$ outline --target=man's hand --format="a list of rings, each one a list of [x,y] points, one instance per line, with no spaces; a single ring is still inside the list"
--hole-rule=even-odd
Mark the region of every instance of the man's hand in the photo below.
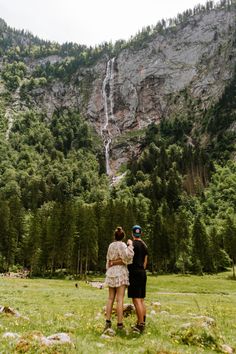
[[[133,241],[130,239],[128,239],[127,244],[127,246],[129,246],[133,244]]]
[[[115,260],[109,260],[108,266],[111,267],[115,265],[123,265],[124,264],[121,258],[119,258]]]

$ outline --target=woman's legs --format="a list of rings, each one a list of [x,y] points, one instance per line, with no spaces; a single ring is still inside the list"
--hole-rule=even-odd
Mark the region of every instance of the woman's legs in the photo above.
[[[121,287],[116,288],[116,292],[117,310],[117,321],[118,323],[122,323],[123,319],[123,306],[125,291],[126,286],[125,285],[119,286]]]
[[[110,287],[109,288],[109,293],[107,302],[106,307],[106,320],[109,321],[110,321],[111,317],[112,310],[114,301],[116,294],[116,290],[118,289]]]

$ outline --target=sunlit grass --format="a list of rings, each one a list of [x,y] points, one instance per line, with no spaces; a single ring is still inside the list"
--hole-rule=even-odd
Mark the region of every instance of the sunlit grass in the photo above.
[[[136,320],[134,315],[128,317],[124,320],[126,331],[122,332],[111,338],[101,338],[104,322],[103,308],[106,302],[107,294],[107,289],[97,289],[82,281],[76,289],[74,281],[68,280],[34,279],[16,279],[0,278],[0,305],[12,307],[23,316],[18,318],[4,313],[0,314],[0,353],[111,353],[193,353],[215,353],[219,348],[214,347],[214,342],[221,344],[225,343],[235,348],[236,344],[236,282],[229,279],[229,273],[219,274],[220,275],[198,277],[194,276],[166,275],[154,277],[148,276],[146,305],[147,303],[147,328],[143,335],[133,334],[130,327]],[[73,343],[48,347],[41,345],[35,338],[34,334],[39,333],[45,337],[60,332],[68,333]],[[199,316],[206,316],[214,319],[214,325],[207,328],[198,327]],[[21,339],[3,338],[5,332],[17,333]],[[113,320],[114,330],[116,325],[116,319],[114,315]],[[184,331],[182,327],[187,325],[192,325]],[[156,306],[153,302],[159,302],[161,306]],[[130,301],[125,297],[125,303]]]

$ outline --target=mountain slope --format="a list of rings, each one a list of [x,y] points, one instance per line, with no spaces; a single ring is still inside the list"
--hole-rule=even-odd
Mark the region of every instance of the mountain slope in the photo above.
[[[202,121],[206,111],[218,102],[233,77],[235,64],[235,6],[220,5],[215,8],[200,9],[181,17],[180,21],[146,29],[128,42],[113,47],[106,44],[94,49],[69,43],[63,45],[42,41],[26,33],[19,33],[8,28],[5,23],[1,21],[2,53],[1,63],[2,79],[0,88],[2,106],[5,113],[4,129],[7,138],[19,112],[32,110],[43,114],[45,123],[49,122],[55,113],[65,109],[79,112],[95,129],[103,142],[107,173],[113,175],[134,155],[139,154],[140,144],[146,128],[149,124],[178,117],[191,122],[192,128],[189,134],[190,141],[194,142],[194,136],[201,131]],[[210,135],[202,130],[202,142],[207,143]]]

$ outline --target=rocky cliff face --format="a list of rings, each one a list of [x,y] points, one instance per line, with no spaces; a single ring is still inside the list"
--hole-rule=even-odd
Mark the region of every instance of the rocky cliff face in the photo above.
[[[158,122],[162,119],[169,118],[174,115],[188,113],[189,108],[184,96],[184,92],[188,91],[188,96],[192,101],[191,109],[197,115],[217,101],[231,77],[235,63],[235,49],[233,48],[234,34],[235,14],[224,11],[211,11],[203,16],[199,15],[191,18],[186,26],[173,31],[169,30],[165,35],[158,35],[140,51],[123,50],[114,60],[114,70],[107,86],[107,95],[112,95],[113,111],[109,118],[107,129],[111,138],[110,154],[112,170],[116,170],[121,162],[131,156],[132,150],[130,144],[128,132],[141,130],[152,122]],[[101,89],[106,72],[107,62],[97,64],[94,69],[97,74],[97,78],[94,82],[86,113],[90,121],[96,125],[98,132],[102,130],[104,122],[104,100]],[[123,145],[119,144],[123,137],[128,139],[123,139]]]
[[[139,144],[145,127],[154,122],[180,115],[191,115],[195,120],[205,110],[218,100],[232,76],[235,64],[235,12],[217,9],[190,17],[187,23],[169,29],[163,34],[158,34],[146,43],[141,50],[123,49],[115,58],[104,58],[89,68],[80,68],[71,83],[65,84],[56,79],[53,83],[50,91],[41,88],[33,90],[31,103],[44,112],[50,117],[55,110],[61,107],[74,107],[79,109],[102,137],[107,160],[107,173],[113,175],[117,172],[121,164],[126,162],[139,148]],[[61,57],[52,57],[43,59],[47,61],[59,62]],[[31,69],[40,63],[35,61],[27,64]]]

